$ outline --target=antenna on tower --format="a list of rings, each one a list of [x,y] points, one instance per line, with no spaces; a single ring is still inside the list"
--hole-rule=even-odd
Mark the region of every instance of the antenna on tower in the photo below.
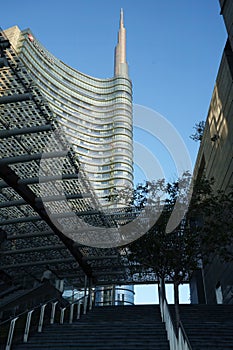
[[[124,17],[123,8],[121,8],[120,13],[120,25],[118,33],[118,41],[117,45],[115,49],[115,76],[123,76],[128,77],[128,67],[126,59],[126,30],[124,27]]]
[[[123,8],[121,8],[120,13],[120,26],[124,27],[124,17]]]

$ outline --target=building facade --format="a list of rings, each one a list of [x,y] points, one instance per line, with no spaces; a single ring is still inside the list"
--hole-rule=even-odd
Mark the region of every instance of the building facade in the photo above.
[[[126,32],[123,21],[123,13],[121,9],[120,24],[118,36],[118,41],[115,51],[115,72],[113,78],[100,79],[89,76],[70,67],[54,56],[37,40],[29,28],[21,31],[17,26],[5,30],[6,35],[22,61],[30,72],[34,81],[47,100],[73,149],[76,153],[102,205],[109,205],[109,198],[114,191],[133,186],[132,105],[132,86],[128,74],[128,66],[126,60]]]
[[[107,306],[134,305],[134,294],[135,294],[133,285],[122,285],[120,286],[98,287],[96,288],[95,301],[95,305],[98,306]]]
[[[114,76],[106,79],[100,79],[89,76],[67,65],[50,53],[35,37],[30,29],[21,30],[16,26],[6,29],[4,32],[26,69],[30,72],[33,82],[43,95],[48,103],[72,148],[77,155],[80,163],[102,206],[114,207],[119,205],[108,200],[112,195],[125,188],[133,188],[133,145],[132,122],[132,85],[128,73],[128,65],[126,59],[126,31],[124,26],[123,13],[121,9],[118,40],[115,50]],[[107,305],[110,293],[114,290],[114,304],[134,304],[134,286],[110,286],[111,291],[105,287],[100,287],[96,298],[103,301],[100,305]],[[111,302],[113,297],[111,293]]]
[[[233,34],[232,30],[233,18],[233,2],[230,0],[220,0],[221,10],[228,34],[228,38],[223,53],[212,96],[206,121],[205,129],[203,135],[195,166],[194,174],[196,178],[200,177],[204,174],[209,179],[214,178],[214,190],[230,191],[233,184],[233,117]],[[215,257],[210,265],[204,266],[203,271],[195,275],[191,285],[191,300],[195,303],[233,303],[233,263],[222,263]]]

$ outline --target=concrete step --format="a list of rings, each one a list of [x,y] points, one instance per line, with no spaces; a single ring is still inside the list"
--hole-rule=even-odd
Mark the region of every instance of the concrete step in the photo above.
[[[121,350],[135,349],[135,348],[143,350],[150,349],[155,349],[162,350],[160,349],[169,350],[169,348],[166,344],[158,342],[157,343],[143,342],[137,343],[139,342],[120,342],[113,344],[103,343],[105,344],[96,342],[92,344],[87,343],[85,344],[77,342],[72,343],[74,344],[53,343],[47,344],[42,343],[36,344],[27,344],[27,343],[12,347],[12,350],[22,350],[41,349],[43,350],[49,348],[58,349],[64,349],[75,348],[79,350],[82,348],[89,349],[123,349]]]
[[[179,307],[181,320],[193,350],[220,349],[224,350],[233,349],[233,305],[180,305]],[[172,316],[175,320],[175,310],[174,305],[169,305]]]
[[[12,350],[33,350],[60,349],[65,350],[69,349],[90,350],[110,350],[114,349],[121,350],[133,350],[137,349],[144,350],[148,349],[159,350],[169,350],[169,347],[165,327],[161,320],[159,307],[154,305],[143,307],[108,307],[96,308],[76,322],[72,324],[68,324],[60,325],[56,324],[45,327],[42,333],[36,334],[29,337],[28,343],[15,346]]]

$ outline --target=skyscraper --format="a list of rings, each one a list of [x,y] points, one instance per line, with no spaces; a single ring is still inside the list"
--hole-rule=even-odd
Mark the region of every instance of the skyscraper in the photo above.
[[[51,107],[74,150],[78,155],[80,161],[98,197],[103,205],[109,205],[108,198],[112,193],[125,187],[133,187],[133,158],[132,135],[132,86],[128,74],[128,67],[126,59],[126,31],[124,27],[123,10],[121,10],[120,21],[120,26],[118,34],[118,41],[115,51],[115,72],[112,78],[101,79],[92,77],[68,66],[59,59],[53,56],[35,37],[30,29],[20,30],[17,26],[7,29],[5,33],[22,61],[32,75],[33,80],[45,97]]]
[[[126,30],[124,26],[123,10],[121,10],[117,45],[115,49],[114,77],[103,79],[92,77],[70,67],[50,53],[36,38],[30,29],[20,30],[16,25],[4,31],[24,66],[32,76],[32,81],[44,96],[73,149],[76,153],[83,168],[102,205],[111,206],[110,196],[125,187],[133,188],[133,157],[132,116],[132,86],[128,73],[128,65],[126,59]],[[133,303],[133,285],[126,288],[117,287],[118,293],[114,296],[117,303]],[[106,294],[109,288],[105,287],[101,291]]]

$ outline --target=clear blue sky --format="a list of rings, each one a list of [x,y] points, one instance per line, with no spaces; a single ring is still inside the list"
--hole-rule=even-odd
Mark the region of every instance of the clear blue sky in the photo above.
[[[116,44],[119,19],[120,7],[124,8],[125,25],[127,32],[127,56],[133,87],[133,102],[157,111],[167,118],[179,131],[190,153],[193,164],[199,145],[188,137],[193,133],[193,127],[195,123],[206,118],[219,64],[226,39],[226,32],[223,20],[220,14],[220,8],[218,0],[98,0],[42,0],[38,1],[26,0],[14,0],[1,2],[1,21],[0,26],[4,29],[16,25],[23,29],[30,28],[37,39],[53,54],[69,65],[87,74],[98,77],[109,77],[113,76],[114,48]],[[147,140],[135,132],[135,136],[142,143]]]
[[[159,302],[158,289],[158,285],[135,285],[134,288],[135,293],[135,297],[134,300],[135,304],[147,304],[145,303],[158,304]],[[187,285],[180,285],[179,289],[180,295],[180,303],[190,303],[190,300],[189,289]],[[167,284],[166,287],[166,294],[168,303],[174,304],[174,296],[173,285],[171,284]]]
[[[1,22],[0,26],[4,29],[17,24],[21,29],[30,28],[38,40],[50,51],[56,56],[69,65],[85,73],[98,77],[109,77],[113,76],[114,48],[116,43],[120,8],[124,9],[125,24],[127,31],[127,55],[133,87],[133,101],[157,111],[167,118],[179,131],[190,153],[192,161],[195,161],[198,145],[189,138],[195,123],[206,118],[210,100],[215,80],[226,38],[226,32],[222,17],[218,0],[205,1],[201,0],[90,0],[43,0],[37,1],[21,0],[3,1],[1,5]]]

